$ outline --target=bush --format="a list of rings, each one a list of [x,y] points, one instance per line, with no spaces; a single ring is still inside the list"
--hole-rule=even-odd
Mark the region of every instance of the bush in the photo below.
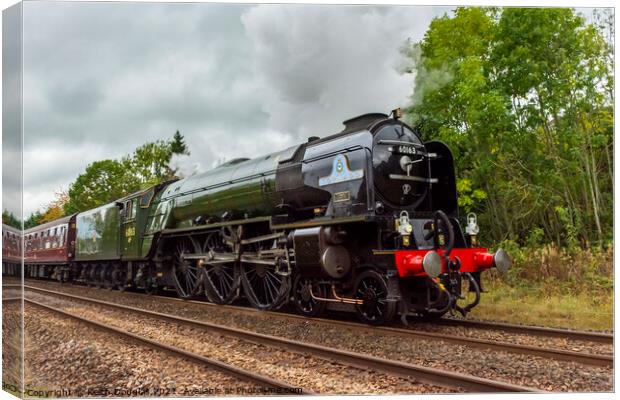
[[[590,293],[594,295],[601,292],[613,293],[613,248],[609,246],[605,248],[575,249],[571,250],[557,247],[551,244],[533,247],[521,247],[514,242],[508,240],[503,242],[498,246],[506,250],[510,255],[513,261],[513,265],[506,276],[501,276],[496,270],[492,270],[487,276],[487,280],[492,284],[502,282],[516,288],[540,288],[550,293],[565,294]]]

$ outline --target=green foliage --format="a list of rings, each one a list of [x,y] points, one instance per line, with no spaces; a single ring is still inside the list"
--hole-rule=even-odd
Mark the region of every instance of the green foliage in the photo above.
[[[603,31],[613,29],[613,21],[603,15],[596,26],[589,25],[571,9],[549,8],[458,8],[452,16],[445,15],[432,22],[422,41],[408,44],[402,51],[411,59],[416,75],[412,105],[407,111],[408,122],[420,126],[424,137],[443,140],[452,148],[455,158],[459,204],[463,212],[476,211],[479,215],[483,240],[496,243],[509,238],[521,244],[551,243],[572,248],[604,243],[612,238],[613,202],[613,56],[613,50]]]
[[[513,241],[508,240],[503,242],[497,247],[502,247],[510,254],[514,264],[505,276],[500,275],[496,270],[491,270],[487,277],[492,286],[500,280],[511,287],[526,290],[536,287],[543,288],[546,292],[561,295],[567,295],[573,293],[589,293],[595,296],[613,293],[613,250],[611,246],[607,248],[593,247],[589,249],[573,249],[559,248],[552,244],[521,247]]]
[[[66,215],[98,207],[137,191],[174,178],[176,173],[169,166],[173,154],[189,154],[182,135],[177,131],[171,141],[160,140],[147,143],[137,148],[130,156],[126,156],[118,160],[107,160],[97,161],[89,165],[83,173],[70,185],[68,193],[69,200],[64,204],[64,214]]]
[[[42,223],[43,215],[41,212],[38,211],[33,213],[24,221],[24,230],[34,227],[41,224]]]
[[[80,174],[74,182],[70,185],[69,192],[69,201],[65,206],[65,214],[69,214],[94,208],[124,196],[140,189],[140,182],[132,170],[132,164],[130,159],[125,158],[120,161],[114,160],[109,160],[97,161],[89,165],[86,169],[84,173]]]
[[[13,213],[8,211],[9,210],[4,210],[2,213],[2,223],[8,225],[17,229],[21,229],[21,222],[18,218],[17,219]]]
[[[479,204],[482,200],[486,199],[487,195],[485,191],[481,189],[473,189],[471,179],[464,178],[457,181],[458,204],[461,209],[468,213],[472,211],[475,204]]]

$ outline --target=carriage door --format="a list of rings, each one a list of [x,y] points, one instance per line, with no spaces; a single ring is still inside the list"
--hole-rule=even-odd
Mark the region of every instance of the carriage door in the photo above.
[[[122,225],[122,258],[125,259],[137,258],[139,255],[139,241],[137,235],[137,226],[136,228],[138,200],[137,197],[124,202],[123,206],[122,215],[123,222]]]

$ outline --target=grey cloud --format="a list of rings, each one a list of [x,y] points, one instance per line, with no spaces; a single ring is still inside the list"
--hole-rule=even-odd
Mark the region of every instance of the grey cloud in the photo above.
[[[50,106],[52,112],[58,112],[64,114],[68,114],[77,113],[81,115],[88,114],[94,112],[103,99],[103,94],[100,88],[94,80],[78,80],[76,81],[61,83],[57,82],[50,89],[50,93],[47,94],[47,99],[51,101]]]
[[[22,142],[21,129],[21,84],[22,80],[21,71],[21,5],[16,5],[4,11],[2,16],[3,20],[2,29],[3,38],[2,49],[3,55],[2,59],[3,79],[2,102],[2,207],[18,216],[22,215],[21,189],[22,191],[21,170]]]
[[[27,163],[25,167],[25,212],[29,213],[51,201],[56,190],[67,186],[90,162],[104,158],[118,158],[146,141],[170,138],[178,128],[184,135],[192,154],[185,160],[174,160],[187,172],[211,168],[219,159],[263,154],[291,145],[309,134],[323,136],[339,129],[341,120],[368,111],[387,111],[406,102],[411,91],[412,77],[399,74],[396,70],[399,59],[398,48],[407,37],[420,38],[435,10],[421,7],[285,6],[211,4],[26,2],[24,8],[24,126]]]

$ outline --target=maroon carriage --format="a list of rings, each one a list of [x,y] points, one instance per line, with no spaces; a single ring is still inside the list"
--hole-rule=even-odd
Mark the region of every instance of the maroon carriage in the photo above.
[[[22,236],[20,230],[5,224],[2,224],[2,273],[5,275],[16,276],[20,275],[20,269],[22,257],[21,250]]]
[[[26,275],[30,277],[50,277],[63,281],[68,280],[69,270],[69,263],[74,258],[75,238],[75,215],[71,215],[24,231],[24,245],[25,249],[24,253],[25,263],[29,266],[26,270]]]

